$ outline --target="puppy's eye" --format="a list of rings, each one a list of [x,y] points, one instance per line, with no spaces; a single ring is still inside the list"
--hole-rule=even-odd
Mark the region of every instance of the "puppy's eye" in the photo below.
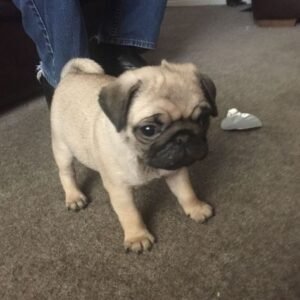
[[[140,130],[144,136],[148,137],[152,137],[156,135],[159,131],[159,128],[157,126],[150,124],[148,125],[147,125],[140,127]]]

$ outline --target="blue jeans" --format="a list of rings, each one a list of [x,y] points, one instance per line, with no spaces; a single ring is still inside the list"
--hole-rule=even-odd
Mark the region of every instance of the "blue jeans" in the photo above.
[[[23,25],[25,30],[35,43],[41,61],[40,68],[43,75],[52,86],[56,87],[59,81],[62,68],[71,58],[78,57],[89,57],[88,38],[84,20],[79,0],[13,0],[14,4],[21,10]],[[159,33],[160,27],[164,13],[167,0],[150,0],[146,1],[138,0],[108,0],[104,17],[98,30],[97,37],[99,41],[106,43],[139,47],[149,49],[154,49]]]

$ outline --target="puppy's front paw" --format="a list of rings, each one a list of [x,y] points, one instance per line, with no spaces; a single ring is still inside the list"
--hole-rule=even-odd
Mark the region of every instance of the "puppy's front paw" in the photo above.
[[[67,197],[65,203],[68,210],[78,211],[86,207],[88,202],[86,197],[81,193],[77,193],[79,194],[70,195]]]
[[[185,213],[192,219],[197,222],[203,223],[205,221],[213,215],[213,208],[209,205],[203,202],[199,201],[198,201],[191,206],[187,208],[186,207]]]
[[[137,253],[141,253],[146,250],[150,250],[152,246],[155,241],[154,237],[147,231],[146,230],[142,232],[141,232],[138,234],[129,236],[125,238],[124,245],[126,251],[132,251]]]

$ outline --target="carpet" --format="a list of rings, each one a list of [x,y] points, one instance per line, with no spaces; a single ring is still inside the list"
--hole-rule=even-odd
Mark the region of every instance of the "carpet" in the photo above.
[[[98,175],[77,164],[79,184],[92,201],[85,210],[75,213],[65,210],[64,197],[51,151],[48,110],[43,98],[34,99],[0,115],[0,299],[104,299],[129,299],[242,300],[295,300],[300,298],[300,236],[299,232],[300,166],[299,162],[300,146],[300,87],[299,83],[300,61],[300,27],[288,28],[260,28],[255,25],[250,13],[239,12],[241,8],[231,8],[223,6],[204,7],[168,8],[161,32],[158,49],[145,55],[150,63],[158,63],[163,58],[175,62],[194,62],[215,81],[218,91],[217,101],[220,116],[212,121],[209,137],[210,152],[207,158],[190,168],[192,181],[198,196],[213,205],[217,214],[205,224],[197,224],[185,216],[162,180],[158,180],[136,191],[136,201],[148,227],[157,239],[152,251],[141,255],[124,253],[122,231]],[[258,130],[239,132],[225,132],[220,129],[220,122],[231,107],[259,116],[264,126]]]

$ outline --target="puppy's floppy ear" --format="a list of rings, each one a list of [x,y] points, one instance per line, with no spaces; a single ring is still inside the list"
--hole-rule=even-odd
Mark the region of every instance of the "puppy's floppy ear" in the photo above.
[[[211,110],[211,115],[215,117],[218,115],[218,112],[216,104],[216,88],[214,83],[213,82],[207,75],[203,74],[199,74],[198,76],[200,83],[202,89],[204,93],[204,95],[211,107],[212,111]]]
[[[104,87],[101,91],[99,97],[99,103],[102,109],[107,116],[113,124],[118,132],[125,128],[127,121],[127,117],[130,105],[134,96],[141,85],[141,81],[136,81],[133,83],[127,83],[120,82],[117,78],[117,80]]]

